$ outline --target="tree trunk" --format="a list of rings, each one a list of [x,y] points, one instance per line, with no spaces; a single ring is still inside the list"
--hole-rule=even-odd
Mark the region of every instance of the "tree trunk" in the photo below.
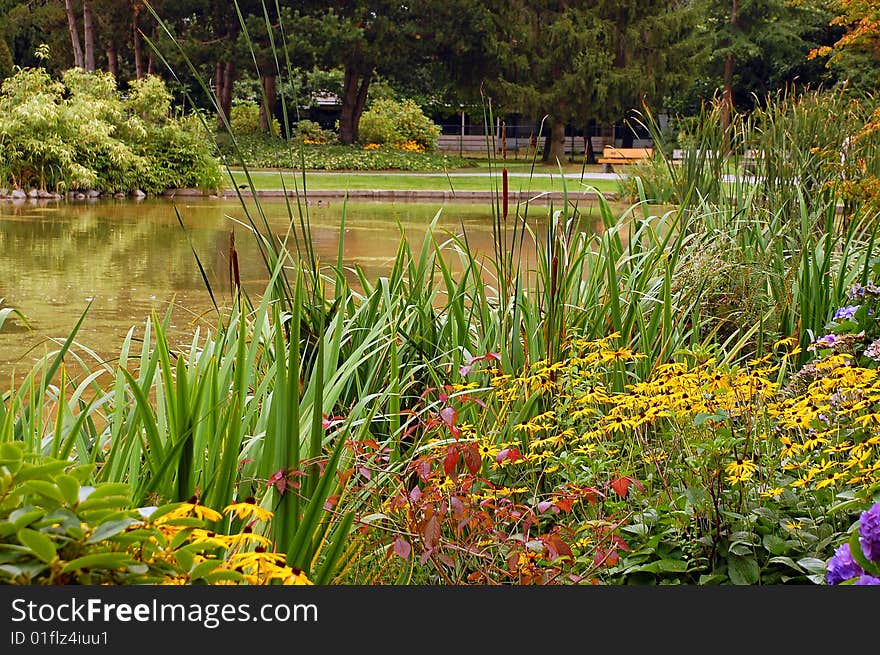
[[[359,122],[365,106],[368,91],[372,78],[372,71],[362,75],[359,70],[348,64],[345,71],[343,94],[343,101],[340,119],[340,141],[344,144],[351,144],[357,141],[359,134]]]
[[[550,144],[545,153],[545,162],[553,164],[564,162],[565,158],[565,122],[554,118],[552,124],[550,136]]]
[[[142,79],[144,76],[144,72],[142,50],[142,45],[140,33],[138,25],[138,14],[137,9],[135,9],[132,20],[133,42],[133,50],[135,66],[136,79]]]
[[[218,108],[216,118],[217,128],[222,130],[225,126],[224,121],[224,115],[227,119],[229,117],[225,114],[222,107],[222,99],[224,88],[224,66],[222,62],[218,60],[215,64],[214,85]]]
[[[231,110],[233,91],[233,85],[235,77],[235,69],[232,61],[227,61],[224,66],[222,77],[223,81],[222,93],[219,99],[221,109],[229,120],[231,117]]]
[[[733,82],[734,64],[733,53],[728,53],[725,61],[722,100],[722,128],[726,133],[730,125],[733,108]],[[733,0],[730,21],[731,26],[735,28],[738,21],[738,0]],[[725,150],[727,145],[725,142]]]
[[[732,54],[729,53],[725,61],[722,100],[722,130],[727,131],[730,125],[732,112],[733,100],[733,80],[734,62]]]
[[[585,164],[596,164],[596,155],[592,143],[591,125],[589,122],[584,131],[585,135],[584,139],[585,141]]]
[[[74,59],[74,67],[82,68],[84,65],[83,51],[80,42],[76,17],[74,10],[72,0],[65,0],[65,6]]]
[[[147,65],[147,74],[150,75],[155,73],[154,60],[152,48],[151,47]],[[151,39],[154,44],[157,42],[157,27],[154,23],[151,33]]]
[[[90,4],[86,2],[83,6],[84,40],[84,67],[87,72],[95,72],[96,68],[95,55],[95,43],[93,13]]]
[[[265,75],[262,77],[263,97],[259,117],[260,125],[260,129],[264,132],[272,133],[272,120],[274,117],[273,108],[275,104],[276,96],[276,76],[272,75]]]
[[[108,71],[118,80],[118,54],[116,46],[113,42],[108,42],[105,49],[106,53]]]
[[[628,125],[624,125],[622,131],[622,148],[632,148],[635,135],[632,129]]]

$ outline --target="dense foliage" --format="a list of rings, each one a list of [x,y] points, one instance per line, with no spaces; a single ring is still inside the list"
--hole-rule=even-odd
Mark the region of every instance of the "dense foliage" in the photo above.
[[[414,144],[421,151],[434,151],[441,128],[428,118],[414,101],[408,99],[401,102],[390,99],[381,99],[372,103],[362,116],[360,124],[360,139],[363,143],[395,146],[399,148],[405,144]]]
[[[37,188],[50,191],[94,190],[104,192],[126,192],[139,189],[147,193],[182,187],[217,188],[221,180],[219,165],[212,154],[212,142],[196,116],[171,116],[171,96],[160,77],[150,76],[133,83],[124,96],[118,92],[114,78],[106,72],[87,73],[80,69],[67,70],[60,81],[53,79],[44,68],[24,68],[3,82],[0,99],[0,177],[3,184],[26,190]]]
[[[419,148],[404,150],[393,147],[348,146],[320,143],[319,139],[297,138],[289,141],[263,136],[236,139],[234,146],[228,138],[221,135],[219,141],[223,153],[234,163],[241,161],[252,167],[300,168],[302,164],[306,170],[341,170],[371,171],[388,170],[413,171],[442,171],[451,168],[475,166],[475,160],[448,154],[421,152]]]

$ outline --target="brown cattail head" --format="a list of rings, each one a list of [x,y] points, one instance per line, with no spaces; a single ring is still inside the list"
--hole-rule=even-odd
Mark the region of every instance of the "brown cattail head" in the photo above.
[[[240,291],[240,275],[238,255],[235,243],[234,231],[230,231],[229,238],[229,268],[230,286],[233,297]]]

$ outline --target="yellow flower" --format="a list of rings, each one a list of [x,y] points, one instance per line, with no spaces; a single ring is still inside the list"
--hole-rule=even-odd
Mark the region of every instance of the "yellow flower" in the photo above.
[[[268,537],[251,532],[246,531],[239,534],[225,536],[225,538],[230,548],[241,544],[255,543],[264,548],[267,548],[270,544]]]
[[[310,581],[303,571],[295,567],[287,567],[287,571],[291,574],[284,579],[283,584],[286,585],[313,585],[314,583]]]
[[[269,521],[272,517],[272,512],[266,510],[258,505],[253,497],[249,497],[243,502],[235,503],[231,504],[224,508],[223,514],[233,514],[240,519],[247,519],[254,518],[261,521]]]
[[[481,458],[490,460],[494,460],[500,450],[493,444],[486,442],[482,442],[479,446],[479,450]]]
[[[760,493],[760,496],[764,498],[773,498],[777,497],[783,493],[785,489],[778,487],[769,489]]]
[[[195,516],[200,519],[214,522],[222,520],[222,514],[206,506],[199,504],[197,499],[193,497],[188,502],[182,503],[177,507],[159,518],[160,522],[179,518]]]
[[[751,478],[757,467],[750,459],[738,459],[724,468],[727,475],[727,479],[730,484],[737,484],[745,481]]]
[[[255,568],[269,566],[276,566],[284,564],[286,557],[283,553],[265,552],[252,551],[252,552],[235,553],[230,556],[227,561],[228,565],[233,568],[239,567],[248,568]]]

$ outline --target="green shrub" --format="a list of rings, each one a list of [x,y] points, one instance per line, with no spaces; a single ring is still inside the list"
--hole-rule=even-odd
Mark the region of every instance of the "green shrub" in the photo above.
[[[151,75],[132,83],[127,98],[117,92],[114,76],[104,72],[88,73],[80,69],[66,70],[61,81],[53,80],[43,68],[25,68],[4,81],[0,93],[0,184],[23,188],[36,187],[61,191],[93,189],[105,192],[125,192],[138,189],[148,192],[161,192],[169,188],[185,186],[216,189],[221,179],[219,165],[213,156],[213,141],[197,121],[189,117],[177,118],[170,115],[172,98],[161,78]]]
[[[268,584],[276,580],[288,584],[311,584],[300,571],[277,563],[278,553],[268,552],[255,571],[249,542],[269,544],[267,538],[243,531],[242,516],[268,521],[272,515],[246,500],[226,507],[223,513],[200,505],[197,499],[168,505],[133,508],[129,485],[113,481],[88,485],[93,467],[28,452],[22,441],[0,444],[0,582],[7,584],[210,584],[220,582],[238,584]]]
[[[325,130],[316,122],[305,119],[299,121],[294,125],[293,132],[293,136],[296,141],[315,145],[336,143],[336,134],[331,130]]]
[[[376,143],[382,145],[401,145],[407,142],[414,142],[427,151],[435,150],[441,128],[428,118],[414,101],[408,99],[400,102],[386,97],[373,102],[369,109],[362,114],[359,126],[359,138],[362,143]]]
[[[238,151],[233,150],[228,143],[218,142],[223,152],[238,166],[241,157],[248,166],[260,168],[299,168],[301,153],[307,170],[353,170],[364,171],[387,170],[418,171],[442,171],[450,168],[476,166],[475,160],[441,153],[407,152],[396,149],[386,148],[367,150],[360,146],[303,144],[302,146],[264,136],[237,139]]]
[[[232,105],[230,113],[230,124],[233,134],[237,137],[259,135],[264,133],[260,126],[260,106],[256,103],[248,101],[238,101]],[[273,117],[272,124],[272,133],[276,136],[280,135],[280,124],[278,120]]]

